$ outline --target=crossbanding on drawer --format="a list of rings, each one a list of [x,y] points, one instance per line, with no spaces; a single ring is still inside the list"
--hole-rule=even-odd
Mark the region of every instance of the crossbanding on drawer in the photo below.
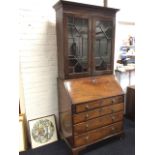
[[[118,122],[112,125],[111,125],[101,128],[94,130],[85,134],[83,134],[79,136],[75,136],[74,139],[74,145],[75,147],[83,145],[91,144],[92,143],[100,140],[105,139],[111,136],[116,135],[122,132],[123,128],[123,122],[121,121],[122,122]]]

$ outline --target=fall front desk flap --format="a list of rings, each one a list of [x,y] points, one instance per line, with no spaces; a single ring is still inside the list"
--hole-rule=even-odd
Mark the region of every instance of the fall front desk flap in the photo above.
[[[75,104],[99,99],[106,98],[119,95],[124,94],[122,89],[116,80],[114,75],[103,75],[105,76],[100,76],[90,77],[75,79],[65,80],[64,83],[66,89],[71,99],[73,104]]]

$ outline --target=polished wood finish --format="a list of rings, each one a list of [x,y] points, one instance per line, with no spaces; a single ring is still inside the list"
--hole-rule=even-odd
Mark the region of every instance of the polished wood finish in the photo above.
[[[104,99],[94,101],[85,103],[86,104],[82,104],[76,105],[76,113],[85,111],[90,110],[95,108],[99,108],[100,107],[109,105],[117,103],[122,103],[124,100],[124,96],[122,95],[120,96],[112,97]]]
[[[71,148],[76,148],[76,154],[79,147],[87,146],[101,140],[101,139],[105,139],[121,133],[123,132],[122,123],[123,125],[124,97],[123,92],[117,83],[113,78],[113,76],[107,75],[108,76],[98,76],[96,79],[96,83],[100,83],[101,87],[93,87],[88,91],[91,96],[93,91],[97,93],[93,96],[95,100],[90,101],[86,100],[88,96],[82,100],[82,96],[80,96],[81,93],[77,94],[80,99],[80,103],[78,102],[75,103],[76,100],[73,97],[77,99],[77,96],[73,96],[74,89],[71,88],[77,88],[84,92],[83,87],[86,87],[84,83],[87,82],[87,88],[91,88],[91,82],[95,77],[83,78],[77,79],[78,83],[73,83],[76,81],[72,79],[68,80],[58,80],[59,84],[59,98],[60,126],[61,132],[63,136]],[[111,92],[99,93],[110,89],[105,88],[109,86],[104,78],[112,80],[108,83],[116,83],[114,88],[115,90],[113,94],[114,96],[109,97]],[[84,81],[82,85],[80,81]],[[66,81],[70,85],[66,85]],[[96,90],[99,88],[101,91]],[[87,90],[85,90],[86,95]],[[101,94],[104,95],[105,96],[101,96]]]
[[[99,108],[85,112],[77,114],[74,114],[73,117],[73,123],[75,124],[85,121],[98,117],[108,114],[110,114],[116,112],[122,111],[124,108],[123,102],[121,103],[109,106]]]
[[[94,130],[85,134],[83,134],[79,136],[75,136],[75,145],[76,147],[79,146],[88,144],[96,141],[97,140],[102,139],[106,137],[111,136],[114,134],[119,133],[123,130],[123,123],[121,122],[117,122],[119,123],[115,123],[112,125],[97,129],[98,130]]]
[[[134,121],[135,121],[135,86],[133,85],[134,86],[129,86],[127,87],[126,102],[126,116],[130,119]]]
[[[106,76],[101,76],[82,78],[69,80],[65,80],[65,87],[69,94],[71,98],[73,104],[77,104],[90,101],[99,99],[108,98],[112,96],[117,96],[124,93],[122,91],[118,83],[113,75],[104,75]],[[99,103],[97,104],[101,104],[103,103]],[[110,102],[112,102],[113,99]],[[118,100],[116,99],[114,99],[114,100]]]
[[[113,123],[118,121],[122,121],[123,119],[123,111],[109,115],[102,116],[88,121],[87,122],[83,122],[76,125],[74,125],[74,135],[78,135],[89,131],[94,129],[102,127]]]
[[[57,46],[58,52],[58,82],[59,116],[59,122],[60,126],[59,128],[60,134],[72,151],[72,155],[78,155],[79,151],[97,142],[119,135],[123,132],[123,122],[124,100],[124,94],[120,86],[113,75],[114,55],[115,29],[115,16],[118,9],[109,8],[77,3],[65,1],[59,1],[54,7],[56,11]],[[72,32],[79,34],[84,32],[84,38],[88,45],[84,48],[82,48],[82,53],[84,49],[84,57],[78,59],[78,56],[74,57],[74,52],[76,52],[77,48],[83,46],[83,43],[77,46],[69,46],[71,45],[75,45],[73,40],[73,44],[69,39],[75,39]],[[103,46],[98,50],[96,42],[101,38],[106,38],[107,44],[109,46]],[[109,24],[106,30],[102,32],[98,29],[102,29],[98,23],[105,24]],[[74,22],[79,20],[82,24],[77,26]],[[78,27],[85,25],[82,30]],[[82,69],[77,67],[80,63]],[[98,60],[102,60],[100,64]],[[102,33],[102,36],[97,35]],[[103,44],[106,42],[102,40]],[[103,55],[98,54],[102,52]]]
[[[70,99],[68,95],[66,90],[65,89],[64,84],[62,80],[58,79],[58,93],[59,97],[58,95],[59,103],[59,115],[60,133],[61,137],[65,138],[70,145],[74,144],[73,143],[73,141],[72,134],[73,136],[72,125],[72,109]]]

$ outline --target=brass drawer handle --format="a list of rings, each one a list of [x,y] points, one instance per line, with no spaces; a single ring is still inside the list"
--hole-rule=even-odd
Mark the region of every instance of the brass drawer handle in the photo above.
[[[89,114],[86,114],[85,117],[87,120],[89,116]]]
[[[89,136],[86,136],[85,139],[87,142],[89,140]]]
[[[89,125],[87,123],[85,127],[86,127],[86,130],[88,130]]]
[[[115,119],[115,116],[112,116],[112,121],[116,120]]]
[[[87,109],[89,109],[89,105],[87,104],[85,107],[85,109],[89,110]]]
[[[115,103],[116,101],[117,100],[113,98],[112,101],[112,103]]]
[[[113,127],[111,129],[113,133],[115,131],[115,127]]]

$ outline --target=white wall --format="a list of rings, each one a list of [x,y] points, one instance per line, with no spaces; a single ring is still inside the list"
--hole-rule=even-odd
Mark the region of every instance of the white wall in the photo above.
[[[18,11],[19,15],[19,43],[20,59],[20,63],[21,77],[23,86],[25,103],[25,109],[26,115],[28,120],[52,114],[58,115],[58,110],[57,87],[57,54],[56,39],[55,16],[55,12],[52,7],[58,0],[20,0],[19,9]],[[125,13],[128,8],[128,13],[131,12],[129,3],[131,3],[131,0],[129,1],[123,2],[123,0],[119,0],[120,2],[113,0],[109,0],[108,5],[110,7],[120,8],[122,7],[126,8],[123,13],[119,12],[119,18],[117,18],[117,22],[120,19],[128,19],[132,16]],[[103,0],[88,1],[82,0],[71,0],[90,4],[99,5],[103,6]]]
[[[19,7],[19,41],[20,61],[21,77],[23,85],[24,90],[25,106],[26,115],[28,120],[48,115],[53,114],[53,113],[57,115],[58,111],[57,90],[57,53],[56,40],[55,17],[55,12],[52,7],[56,2],[58,0],[21,0]]]

